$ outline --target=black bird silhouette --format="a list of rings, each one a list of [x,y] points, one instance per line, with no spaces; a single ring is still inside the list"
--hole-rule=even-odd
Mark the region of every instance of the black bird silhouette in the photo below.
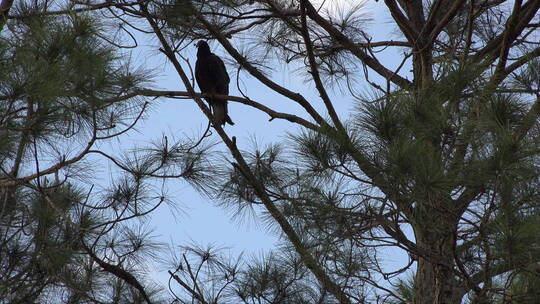
[[[206,42],[201,40],[196,45],[198,49],[197,54],[197,58],[195,68],[195,75],[198,86],[203,93],[219,95],[229,95],[229,85],[230,79],[224,64],[220,58],[211,52],[209,46]],[[204,99],[211,105],[215,123],[221,125],[228,123],[233,126],[234,124],[228,114],[227,103],[228,103],[227,99],[209,96]]]

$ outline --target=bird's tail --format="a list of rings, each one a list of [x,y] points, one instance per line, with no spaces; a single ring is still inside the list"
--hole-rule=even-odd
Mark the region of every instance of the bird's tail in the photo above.
[[[227,112],[227,104],[222,101],[213,101],[211,103],[215,122],[220,125],[225,125],[223,124],[227,123],[231,125],[234,125],[234,123],[229,116]]]

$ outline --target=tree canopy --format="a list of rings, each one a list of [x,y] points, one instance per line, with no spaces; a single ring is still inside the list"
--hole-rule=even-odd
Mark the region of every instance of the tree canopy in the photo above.
[[[182,0],[90,1],[58,0],[18,1],[0,0],[0,296],[7,303],[430,303],[535,303],[540,295],[540,158],[540,24],[540,1],[463,0],[334,2],[301,0]],[[237,211],[258,210],[258,219],[277,234],[281,244],[270,253],[255,259],[230,257],[215,248],[176,244],[167,263],[170,286],[154,286],[144,269],[153,258],[163,259],[163,248],[142,224],[160,205],[176,203],[158,185],[183,180],[217,204]],[[269,115],[268,126],[282,119],[292,130],[265,147],[245,148],[218,122],[197,138],[164,137],[142,148],[115,153],[102,146],[134,130],[159,98],[185,99],[211,121],[213,116],[204,98],[220,98]],[[195,41],[211,40],[231,72],[231,87],[238,88],[228,96],[196,92],[190,59]],[[130,61],[129,53],[149,46],[165,58],[179,78],[178,90],[160,90],[153,77],[158,69]],[[258,100],[240,84],[249,77],[287,103],[300,107],[301,111],[281,110],[273,100]],[[291,68],[313,94],[303,94],[275,75],[284,66]],[[384,263],[390,251],[407,253],[409,262],[395,269]],[[110,179],[98,184],[92,178],[97,170],[109,167],[117,168]],[[342,102],[351,106],[345,116],[337,108]],[[381,28],[388,29],[389,37],[380,37]],[[225,151],[225,159],[216,158],[216,151]]]

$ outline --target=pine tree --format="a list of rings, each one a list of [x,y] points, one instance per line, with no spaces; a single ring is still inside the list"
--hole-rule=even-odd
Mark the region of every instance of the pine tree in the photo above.
[[[149,187],[156,180],[179,178],[195,181],[204,171],[199,169],[203,147],[192,147],[192,143],[163,140],[152,147],[116,156],[106,149],[106,144],[132,129],[147,111],[150,101],[140,97],[136,91],[151,80],[149,73],[133,66],[103,33],[107,32],[107,26],[97,15],[90,12],[73,13],[73,7],[55,14],[59,6],[48,7],[42,2],[12,4],[9,0],[2,16],[3,26],[0,39],[0,298],[3,303],[165,303],[166,295],[147,278],[146,270],[162,245],[154,241],[151,232],[138,221],[169,200],[164,194]],[[97,156],[113,161],[118,168],[110,182],[102,179]]]
[[[201,39],[217,40],[225,61],[286,100],[301,107],[302,113],[279,112],[267,100],[255,100],[245,93],[227,98],[270,115],[270,120],[284,120],[302,129],[284,142],[248,150],[238,148],[236,139],[218,125],[213,129],[229,153],[228,162],[219,162],[187,148],[147,150],[138,157],[147,160],[120,164],[129,178],[117,183],[111,201],[137,201],[131,191],[147,178],[164,178],[158,172],[174,162],[194,161],[198,166],[184,166],[187,178],[203,193],[237,212],[252,209],[262,213],[261,220],[280,233],[281,246],[269,255],[254,259],[231,259],[213,248],[187,247],[173,254],[170,277],[177,284],[174,297],[177,302],[226,303],[525,303],[536,300],[540,262],[539,179],[538,165],[540,97],[539,1],[385,1],[379,5],[391,16],[396,38],[378,41],[361,4],[328,11],[314,1],[248,0],[157,0],[130,2],[74,2],[64,8],[39,7],[10,9],[2,34],[3,61],[16,63],[1,75],[4,100],[18,103],[6,108],[4,147],[4,197],[30,198],[23,190],[36,192],[47,202],[47,191],[74,191],[75,187],[54,179],[52,188],[17,169],[24,158],[30,167],[41,146],[51,142],[40,138],[54,135],[70,136],[78,126],[114,135],[122,116],[119,108],[142,109],[144,97],[189,97],[211,121],[213,115],[191,82],[186,47]],[[182,80],[178,91],[155,91],[132,73],[113,73],[113,51],[104,51],[100,43],[81,42],[82,50],[53,47],[55,39],[85,40],[66,37],[50,37],[64,32],[45,30],[43,23],[75,21],[86,24],[93,12],[101,12],[104,19],[118,22],[135,39],[151,38]],[[302,95],[276,80],[269,67],[281,65],[298,68],[319,98]],[[410,262],[401,269],[388,270],[384,259],[390,248],[408,253]],[[335,107],[345,99],[353,101],[354,109],[346,118]],[[64,112],[69,105],[54,98],[61,95],[83,100]],[[78,244],[96,262],[80,231]],[[398,63],[381,61],[379,53],[399,57]],[[30,202],[12,212],[31,213]],[[39,37],[33,48],[21,47],[34,36]],[[88,227],[80,216],[69,220],[81,227]],[[57,201],[54,212],[69,209]],[[372,87],[359,95],[362,84]],[[77,60],[77,69],[64,67]],[[29,221],[40,229],[40,219]],[[123,283],[131,280],[114,273]],[[97,51],[101,56],[82,57]],[[175,157],[159,150],[180,153]],[[77,113],[77,121],[65,113]],[[53,129],[51,121],[63,122]],[[85,32],[74,26],[75,35]],[[25,74],[36,80],[25,82]],[[69,156],[56,162],[68,163]]]

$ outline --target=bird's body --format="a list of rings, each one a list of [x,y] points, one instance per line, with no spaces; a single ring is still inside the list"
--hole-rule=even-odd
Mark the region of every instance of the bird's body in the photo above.
[[[217,56],[211,52],[208,44],[204,41],[199,41],[197,44],[198,49],[197,54],[197,60],[195,66],[195,76],[201,92],[209,94],[222,95],[229,95],[229,84],[230,80],[223,61]],[[205,99],[211,106],[214,118],[216,124],[221,125],[228,123],[233,126],[234,124],[228,114],[227,103],[229,102],[225,99],[211,96],[207,96]]]

